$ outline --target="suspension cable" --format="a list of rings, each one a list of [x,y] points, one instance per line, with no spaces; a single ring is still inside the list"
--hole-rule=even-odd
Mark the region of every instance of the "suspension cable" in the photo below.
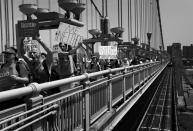
[[[52,47],[52,31],[53,30],[49,29],[49,36],[50,34],[49,39],[50,43],[50,47]],[[50,12],[51,10],[51,0],[48,0],[48,8]]]
[[[106,1],[105,5],[106,3],[106,16],[108,16],[108,6],[107,2],[108,4],[107,0]]]
[[[138,8],[139,10],[138,1],[139,0],[136,0],[136,24],[137,22],[136,26],[137,32],[136,31],[137,35],[137,39],[139,36],[139,16],[138,11],[139,13]]]
[[[132,34],[132,0],[129,0],[129,8],[130,12],[129,10],[130,14],[130,40],[131,42]]]
[[[120,2],[120,6],[121,12],[120,10],[121,16],[120,14],[121,18],[120,17],[121,28],[123,26],[122,19],[122,0]]]
[[[105,13],[104,12],[104,0],[102,0],[102,15],[103,17]]]
[[[9,3],[8,2],[10,1],[7,1],[6,5],[7,13],[7,31],[8,37],[7,35],[8,41],[8,47],[10,47],[10,32],[9,28],[10,24],[9,13],[9,6],[8,8]]]
[[[131,38],[130,27],[130,0],[128,0],[128,4],[127,2],[128,6],[128,40],[129,42]]]
[[[22,14],[22,20],[24,20],[24,14]],[[24,0],[22,0],[22,4],[24,4]],[[37,0],[37,1],[38,1],[39,0]]]
[[[7,12],[7,0],[4,0],[5,6],[5,29],[6,39],[6,43],[5,44],[7,45],[5,45],[7,49],[8,36],[8,32],[7,25],[8,20],[7,17],[8,17]]]
[[[96,24],[96,30],[98,26],[98,20],[97,11],[95,9],[95,16],[96,20],[95,18],[96,22],[95,20]]]
[[[1,0],[0,1],[0,22],[1,36],[1,51],[3,51],[3,31],[2,26],[3,28],[2,21],[2,7],[1,9],[2,5]]]
[[[90,6],[91,6],[91,27],[93,30],[93,9],[92,2]]]
[[[120,28],[120,6],[119,3],[120,5],[120,0],[118,0],[118,25]]]
[[[145,0],[141,0],[143,1],[143,43],[145,43],[145,32],[146,34],[145,29]]]
[[[135,22],[135,38],[137,35],[137,13],[136,15],[137,11],[137,6],[136,8],[137,2],[136,4],[137,0],[135,0],[134,3],[135,13],[134,11],[135,20],[134,24]]]
[[[142,2],[143,1],[139,0],[139,8],[140,6],[139,10],[140,24],[140,41],[142,44],[143,38],[142,34],[143,36],[142,31],[143,25],[142,27],[143,14],[142,15],[143,11],[142,13],[143,9]]]
[[[94,6],[100,16],[100,17],[103,17],[104,15],[102,15],[97,7],[93,1],[93,0],[90,0],[93,5]],[[103,4],[105,4],[103,3]],[[104,1],[104,0],[103,0]],[[104,6],[104,5],[103,6]]]
[[[15,32],[14,28],[15,30],[14,25],[14,11],[13,4],[13,0],[11,0],[11,4],[12,12],[12,31],[13,35],[12,33],[13,37],[12,36],[13,40],[13,48],[15,45]]]
[[[86,9],[86,30],[88,30],[88,7]],[[86,6],[88,6],[88,1],[89,0],[86,0]],[[88,37],[88,31],[87,32],[87,39]]]

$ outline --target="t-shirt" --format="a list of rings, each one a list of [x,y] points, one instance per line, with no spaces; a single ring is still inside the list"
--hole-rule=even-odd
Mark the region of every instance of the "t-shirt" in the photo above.
[[[16,63],[12,63],[12,64],[8,66],[9,65],[5,65],[7,64],[1,66],[0,71],[0,91],[3,91],[17,88],[22,87],[25,85],[21,83],[17,83],[19,82],[13,80],[11,77],[11,75],[15,75],[19,77],[24,77],[26,76],[28,72],[23,64],[19,64],[20,72],[17,71],[16,67]]]
[[[33,82],[42,83],[50,81],[50,76],[46,63],[45,59],[42,63],[39,63],[39,65],[34,66],[34,68],[32,72],[33,78]],[[44,68],[41,67],[42,65],[43,67]]]
[[[59,74],[60,78],[64,78],[69,77],[74,73],[74,68],[73,61],[72,57],[67,54],[63,53],[59,53],[58,55],[59,61],[58,69],[59,67],[58,71],[59,69]]]

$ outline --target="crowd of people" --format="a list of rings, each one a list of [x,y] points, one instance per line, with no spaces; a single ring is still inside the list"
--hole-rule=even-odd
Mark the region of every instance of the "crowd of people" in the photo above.
[[[122,66],[126,66],[139,64],[144,62],[148,60],[141,60],[136,57],[136,58],[129,60],[128,58],[120,59],[99,59],[99,56],[95,55],[91,55],[90,59],[86,56],[84,56],[88,58],[79,58],[82,60],[77,61],[77,57],[76,50],[82,46],[80,42],[77,47],[73,49],[71,46],[65,43],[59,43],[60,52],[55,56],[53,51],[47,47],[45,43],[41,41],[39,37],[35,37],[35,41],[36,39],[46,52],[44,53],[40,52],[37,48],[32,48],[28,53],[24,48],[24,44],[25,43],[21,42],[20,49],[19,48],[21,55],[19,59],[18,56],[17,50],[13,47],[8,48],[3,52],[5,60],[3,64],[1,64],[0,71],[0,91],[3,91],[17,88],[25,86],[33,82],[42,83],[62,79],[71,77],[76,75],[80,75],[84,73],[89,73],[96,72],[110,68],[117,68]],[[48,94],[64,90],[60,87],[54,91],[53,90]]]
[[[137,57],[129,61],[128,58],[120,59],[111,59],[113,60],[105,59],[99,59],[99,56],[95,55],[90,55],[90,60],[87,55],[80,57],[77,56],[77,51],[82,45],[80,42],[77,47],[73,48],[69,45],[65,43],[59,43],[60,52],[54,52],[46,46],[46,44],[38,37],[34,38],[41,46],[47,53],[40,52],[37,48],[33,48],[28,52],[23,48],[25,47],[23,42],[21,42],[20,47],[17,51],[13,46],[8,48],[4,51],[2,53],[4,57],[4,61],[0,67],[0,91],[4,91],[18,88],[26,86],[32,82],[41,83],[62,79],[67,78],[85,73],[89,73],[96,72],[110,68],[117,68],[122,66],[126,66],[138,64],[145,62],[137,58]],[[74,85],[67,85],[60,87],[56,88],[40,93],[46,96],[52,94],[65,90],[72,87]],[[20,56],[18,56],[18,50],[20,50]],[[91,81],[98,79],[96,78],[92,78]]]

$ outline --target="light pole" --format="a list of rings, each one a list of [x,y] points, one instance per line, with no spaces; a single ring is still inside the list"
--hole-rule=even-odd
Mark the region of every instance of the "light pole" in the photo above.
[[[150,44],[151,38],[152,34],[153,33],[149,32],[147,34],[148,41],[149,49],[150,52],[150,47],[151,49]]]

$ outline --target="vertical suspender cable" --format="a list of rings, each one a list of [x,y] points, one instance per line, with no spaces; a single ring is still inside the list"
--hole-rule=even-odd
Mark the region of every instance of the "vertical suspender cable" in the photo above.
[[[130,0],[128,0],[128,40],[129,42],[131,38],[130,27]]]
[[[4,0],[5,7],[4,5],[5,9],[5,27],[6,41],[5,45],[6,43],[5,48],[6,46],[5,50],[6,49],[8,45],[7,44],[8,40],[8,36],[7,23],[8,19],[7,21],[7,0]]]
[[[139,7],[140,12],[139,10],[140,16],[140,41],[142,44],[143,40],[143,33],[142,35],[143,25],[142,26],[143,22],[142,24],[143,17],[143,13],[142,15],[143,11],[142,1],[141,0],[139,1],[139,5],[140,9]]]
[[[120,0],[118,0],[118,25],[120,28],[120,6],[119,3],[120,5]]]
[[[3,50],[3,31],[2,26],[3,28],[2,21],[2,10],[1,6],[2,8],[1,1],[1,0],[0,1],[0,25],[1,33],[0,31],[1,35],[1,53]]]
[[[145,17],[145,25],[144,26],[145,30],[144,28],[145,38],[145,44],[147,41],[147,35],[146,37],[147,29],[147,18],[148,20],[147,15],[147,0],[145,0],[145,14],[144,19]]]
[[[156,15],[155,17],[156,13],[155,6],[155,1],[153,1],[153,12],[152,10],[153,16],[153,20],[152,20],[154,24],[153,23],[154,31],[154,44],[158,44],[156,42],[156,34],[157,36],[156,31],[156,27],[157,29],[156,24]],[[156,47],[156,46],[155,45],[155,47]]]
[[[13,0],[11,0],[11,4],[12,12],[12,31],[13,35],[12,33],[13,37],[13,46],[17,46],[15,44],[15,29],[14,31],[15,27],[14,24],[15,26],[14,21],[14,11],[13,4]]]
[[[144,42],[144,0],[141,0],[141,40],[143,44]]]
[[[22,20],[24,20],[24,14],[22,14]],[[22,0],[22,4],[24,4],[24,0]]]
[[[145,32],[146,34],[145,29],[145,0],[141,0],[143,1],[143,41],[145,44]]]
[[[105,5],[106,3],[106,16],[108,16],[108,7],[107,0],[106,1]]]
[[[49,34],[50,38],[49,36],[50,45],[50,49],[52,46],[52,32],[50,28],[49,30]],[[51,10],[51,0],[48,0],[48,6],[50,12]]]
[[[131,42],[132,34],[132,0],[129,0],[129,8],[130,12],[129,10],[130,14],[129,12],[130,16],[130,40]]]
[[[154,12],[155,14],[154,9],[154,1],[151,0],[151,9],[152,21],[152,31],[153,33],[154,20],[154,14],[155,16]]]
[[[104,18],[104,0],[102,0],[102,15]]]
[[[9,17],[9,6],[8,8],[9,4],[9,1],[7,0],[7,6],[6,4],[7,8],[6,6],[7,12],[7,31],[8,37],[7,35],[8,41],[8,47],[10,47],[10,35],[9,24],[10,26]]]
[[[86,4],[87,8],[86,9],[86,30],[88,30],[88,4],[88,0],[86,0]],[[88,37],[88,31],[87,32],[87,39]]]
[[[137,16],[136,12],[137,14],[137,9],[136,4],[137,6],[137,0],[134,0],[134,7],[135,11],[134,9],[135,13],[134,12],[135,20],[134,24],[135,22],[135,38],[137,35]]]
[[[93,7],[92,3],[90,3],[91,9],[91,27],[93,30]]]
[[[149,17],[148,21],[149,25],[148,24],[149,28],[149,32],[151,32],[151,3],[150,5],[151,1],[152,0],[149,0],[148,5],[149,13]]]
[[[120,21],[121,27],[123,26],[122,17],[122,0],[120,0],[120,13],[121,13],[120,17]]]
[[[138,4],[138,0],[136,0],[136,27],[137,31],[136,29],[137,33],[136,31],[137,35],[137,39],[139,36],[139,13],[138,15],[139,11],[138,12],[139,7]]]

